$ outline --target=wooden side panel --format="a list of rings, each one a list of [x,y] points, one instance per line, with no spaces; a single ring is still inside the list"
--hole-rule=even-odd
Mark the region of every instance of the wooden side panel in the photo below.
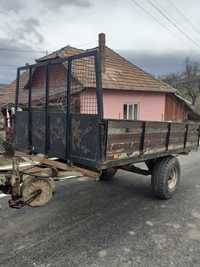
[[[115,156],[119,158],[124,158],[139,155],[140,153],[140,141],[142,129],[142,122],[132,121],[112,120],[114,121],[110,120],[108,122],[108,128],[107,147],[107,151],[106,158],[109,159],[113,159]]]
[[[154,157],[158,157],[161,155],[167,155],[171,153],[184,153],[189,151],[197,147],[198,141],[198,131],[199,125],[195,124],[178,123],[156,122],[130,121],[118,120],[108,120],[108,125],[106,149],[106,161],[114,161],[124,159],[128,159],[132,158],[141,160],[149,157],[149,155]]]
[[[166,149],[166,141],[168,129],[168,123],[158,122],[146,122],[145,136],[144,139],[144,148],[143,153],[146,154],[151,154],[160,152],[164,152]]]
[[[188,130],[187,137],[186,148],[193,149],[195,149],[198,145],[199,138],[198,135],[198,129],[196,124],[192,124],[188,125]]]
[[[184,149],[184,145],[186,129],[186,124],[184,123],[172,123],[171,126],[170,136],[169,140],[169,144],[168,148],[170,152],[170,150],[179,149]]]

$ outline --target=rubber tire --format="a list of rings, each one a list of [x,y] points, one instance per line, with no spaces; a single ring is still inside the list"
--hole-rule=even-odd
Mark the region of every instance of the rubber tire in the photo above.
[[[110,168],[108,169],[102,170],[102,173],[100,177],[100,180],[107,181],[111,180],[115,174],[116,174],[117,170],[116,168]]]
[[[177,158],[173,156],[168,156],[170,157],[165,157],[157,160],[157,161],[154,166],[151,181],[152,191],[155,197],[166,200],[172,198],[173,196],[176,192],[177,191],[180,180],[181,173],[180,166],[179,162]],[[168,180],[170,172],[173,168],[175,168],[177,173],[177,181],[175,186],[173,190],[170,190],[168,186]]]

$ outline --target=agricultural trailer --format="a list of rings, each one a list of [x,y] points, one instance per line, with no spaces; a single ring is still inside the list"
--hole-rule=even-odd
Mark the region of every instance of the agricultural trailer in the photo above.
[[[25,205],[40,206],[49,201],[54,190],[54,181],[60,170],[77,170],[86,175],[93,176],[101,180],[111,179],[119,169],[143,175],[151,175],[151,181],[152,191],[155,196],[162,199],[170,199],[178,189],[181,173],[178,155],[187,155],[190,151],[199,149],[200,124],[189,122],[180,123],[168,122],[104,119],[102,83],[101,60],[98,49],[63,58],[51,59],[31,65],[18,68],[17,72],[15,112],[14,145],[16,151],[26,153],[26,157],[34,157],[39,154],[46,155],[35,159],[41,166],[27,169],[20,168],[15,156],[13,160],[13,172],[4,179],[4,187],[11,195],[10,205],[16,207]],[[53,73],[62,68],[64,76],[62,87],[56,80]],[[38,70],[43,73],[39,86],[35,77]],[[134,165],[143,161],[147,168],[140,168]],[[59,158],[53,164],[48,158]]]

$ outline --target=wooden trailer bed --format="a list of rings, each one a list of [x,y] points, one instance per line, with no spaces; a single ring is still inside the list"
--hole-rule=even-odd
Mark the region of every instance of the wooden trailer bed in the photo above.
[[[167,122],[135,121],[113,120],[105,120],[106,128],[105,157],[104,163],[106,167],[120,166],[121,165],[143,161],[173,154],[188,154],[192,150],[196,150],[199,146],[200,124],[194,123],[175,123]]]

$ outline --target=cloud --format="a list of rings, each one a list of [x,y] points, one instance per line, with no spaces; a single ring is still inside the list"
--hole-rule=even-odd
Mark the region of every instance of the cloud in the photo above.
[[[19,41],[11,39],[5,38],[0,38],[0,56],[1,60],[0,71],[0,83],[8,83],[15,79],[16,75],[17,67],[25,65],[25,63],[34,63],[34,60],[45,55],[42,52],[33,50],[30,46],[23,44],[19,43]]]
[[[41,1],[39,0],[35,0],[30,4],[41,5],[46,9],[53,11],[53,10],[68,6],[80,7],[87,8],[91,6],[92,5],[90,1],[91,0],[45,0]],[[28,6],[28,4],[26,1],[18,0],[0,0],[0,12],[4,12],[13,11],[16,13],[20,12],[20,11]]]
[[[34,42],[40,44],[44,41],[44,39],[42,35],[39,31],[38,29],[40,25],[40,22],[35,18],[29,18],[27,19],[22,19],[19,24],[15,31],[13,31],[13,34],[14,38],[23,41],[29,41],[32,37],[34,41]]]
[[[56,0],[58,1],[52,0],[46,0],[42,2],[43,6],[47,8],[48,9],[56,9],[61,8],[67,6],[83,7],[86,8],[91,6],[92,5],[90,1],[88,0]]]
[[[149,73],[150,73],[156,76],[179,72],[183,71],[185,66],[185,60],[188,55],[192,60],[199,61],[200,63],[200,56],[199,54],[190,52],[191,53],[177,52],[160,53],[144,52],[138,52],[122,50],[118,52],[131,62],[142,68]]]
[[[2,12],[5,11],[13,11],[17,12],[22,9],[24,5],[23,4],[21,0],[0,0],[0,9]]]

